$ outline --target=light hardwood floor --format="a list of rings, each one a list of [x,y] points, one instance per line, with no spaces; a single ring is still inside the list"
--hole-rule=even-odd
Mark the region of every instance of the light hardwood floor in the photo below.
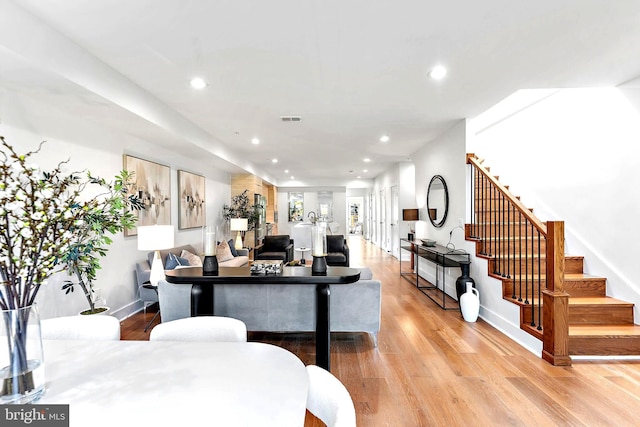
[[[442,310],[400,276],[398,260],[363,239],[354,237],[349,240],[351,266],[369,266],[383,285],[382,324],[377,349],[366,334],[332,334],[332,371],[346,386],[352,395],[357,413],[358,426],[565,426],[640,426],[640,361],[608,361],[574,362],[573,367],[553,367],[517,344],[481,320],[476,323],[465,323],[458,312]],[[249,333],[249,340],[268,342],[289,349],[307,365],[315,361],[313,334],[279,334]],[[154,312],[136,314],[122,323],[123,339],[149,339],[143,328]],[[324,425],[309,415],[305,427]]]

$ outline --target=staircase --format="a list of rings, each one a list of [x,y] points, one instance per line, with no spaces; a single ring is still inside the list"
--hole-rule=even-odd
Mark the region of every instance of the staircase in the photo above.
[[[520,306],[520,328],[539,339],[544,340],[544,318],[543,291],[547,286],[547,256],[546,225],[540,221],[515,197],[490,172],[475,155],[469,153],[467,163],[472,164],[474,196],[472,212],[473,222],[465,228],[465,239],[476,242],[476,256],[488,260],[488,275],[502,281],[503,298]],[[591,356],[640,355],[640,326],[634,324],[633,304],[606,295],[606,278],[584,274],[582,256],[563,256],[563,292],[568,294],[568,319],[554,319],[568,326],[568,337],[561,338],[568,341],[568,356]]]

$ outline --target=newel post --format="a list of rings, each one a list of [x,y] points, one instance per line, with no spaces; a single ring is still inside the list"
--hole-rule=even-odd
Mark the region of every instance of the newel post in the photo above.
[[[560,366],[571,366],[571,359],[569,355],[568,342],[568,300],[569,296],[564,289],[564,272],[565,268],[564,247],[564,221],[548,221],[547,226],[546,255],[546,288],[543,292],[543,345],[542,358],[553,365]]]

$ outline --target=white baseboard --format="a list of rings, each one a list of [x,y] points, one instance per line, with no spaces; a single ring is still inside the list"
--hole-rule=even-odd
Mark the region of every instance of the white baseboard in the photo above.
[[[126,305],[125,306],[111,312],[111,315],[115,317],[120,321],[122,321],[141,311],[144,308],[142,300],[137,300],[133,302]]]
[[[498,314],[481,306],[479,317],[492,326],[538,357],[541,357],[543,345],[541,340],[539,340],[521,329],[519,325],[516,325]]]

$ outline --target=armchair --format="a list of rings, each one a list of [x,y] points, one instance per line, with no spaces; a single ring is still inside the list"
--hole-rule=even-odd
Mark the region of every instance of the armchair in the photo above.
[[[327,235],[327,252],[326,261],[328,266],[344,266],[349,267],[349,249],[346,238],[342,235]]]
[[[289,235],[272,235],[270,236],[265,236],[262,243],[254,249],[254,260],[282,260],[285,264],[294,259],[294,242]]]

